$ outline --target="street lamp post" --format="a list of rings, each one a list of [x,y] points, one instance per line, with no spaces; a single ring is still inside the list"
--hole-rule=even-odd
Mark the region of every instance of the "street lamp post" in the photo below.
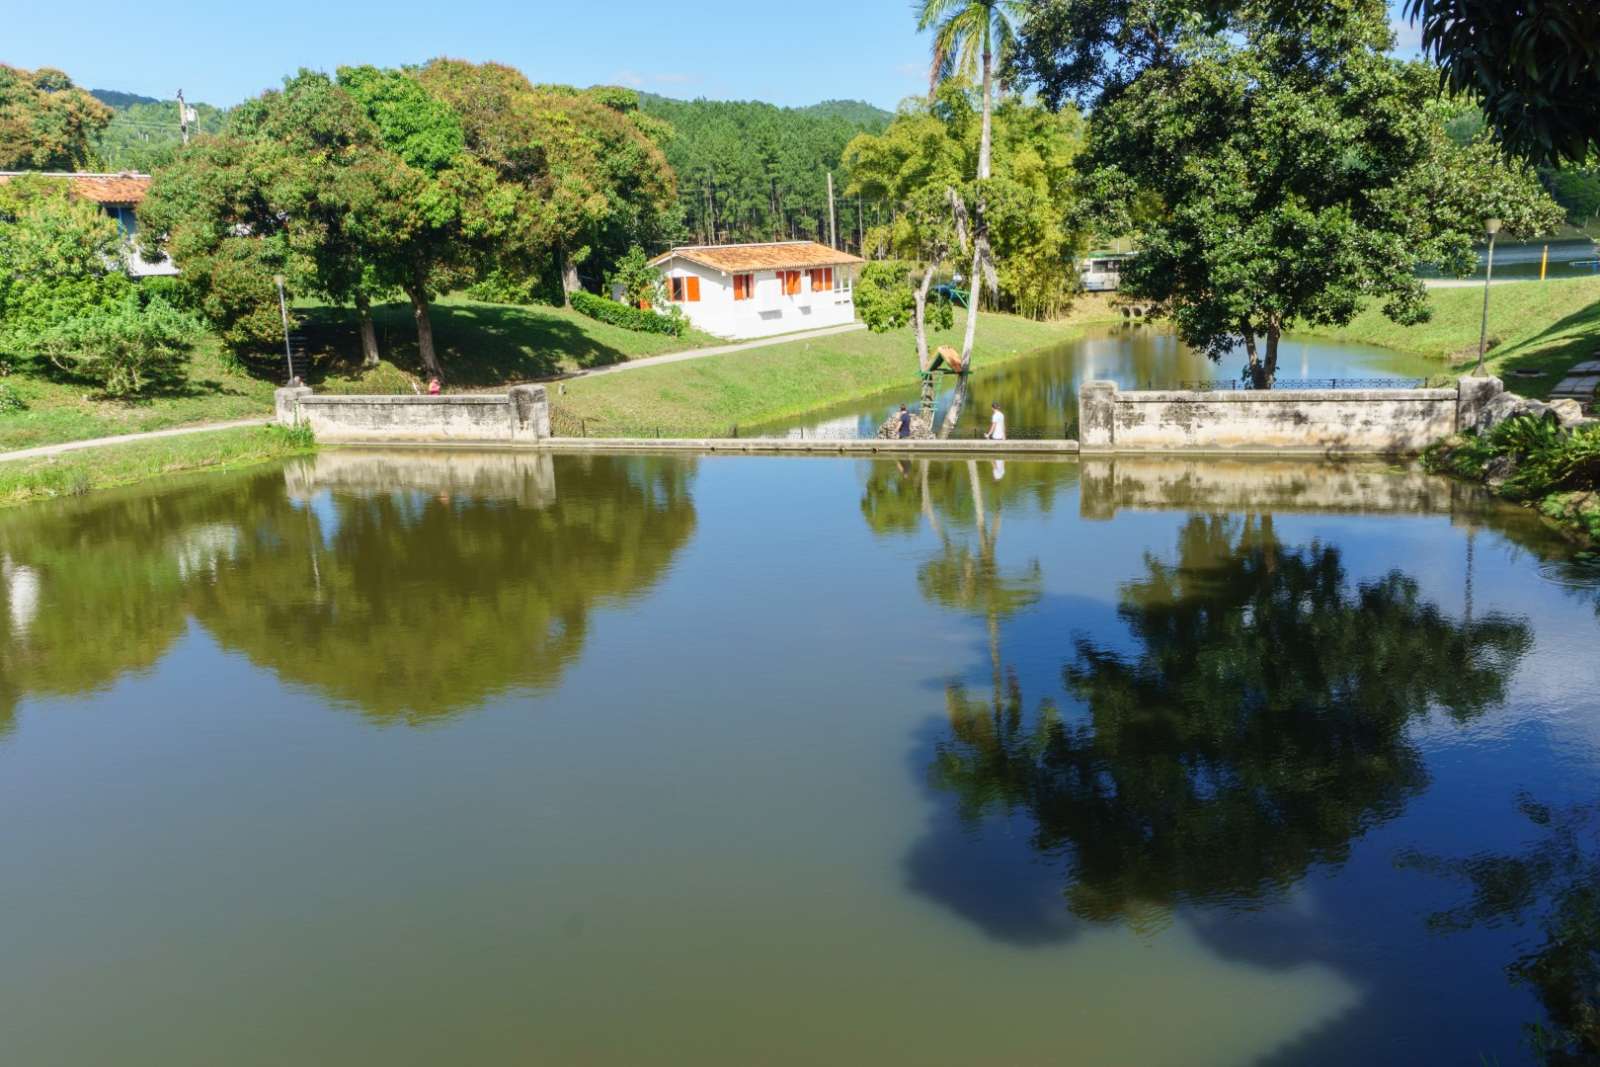
[[[1489,295],[1492,273],[1495,238],[1503,223],[1497,218],[1490,218],[1485,221],[1485,231],[1488,237],[1488,242],[1485,285],[1479,350],[1475,376],[1482,376],[1486,350]]]
[[[285,276],[281,274],[274,274],[273,279],[278,291],[284,336],[286,363],[288,373],[287,384],[293,385],[295,376],[293,365],[286,305],[285,290]]]

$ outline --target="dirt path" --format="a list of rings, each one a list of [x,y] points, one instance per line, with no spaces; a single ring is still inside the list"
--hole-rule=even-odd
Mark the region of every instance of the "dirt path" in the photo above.
[[[60,443],[0,453],[0,463],[26,459],[43,458],[70,452],[112,445],[215,431],[268,425],[271,420],[266,418],[251,419],[204,424]]]
[[[575,377],[590,377],[621,372],[652,366],[692,360],[857,331],[866,328],[861,322],[778,335],[769,337],[629,360],[592,369]]]

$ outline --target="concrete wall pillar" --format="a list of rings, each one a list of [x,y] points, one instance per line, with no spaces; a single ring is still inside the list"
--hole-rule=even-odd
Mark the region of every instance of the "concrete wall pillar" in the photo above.
[[[1080,448],[1086,449],[1111,449],[1115,442],[1115,411],[1118,389],[1116,383],[1109,381],[1087,381],[1080,384],[1079,399]]]
[[[1488,406],[1504,392],[1502,379],[1490,377],[1462,376],[1457,383],[1457,407],[1456,430],[1460,432],[1477,426]]]
[[[276,423],[290,427],[298,425],[300,421],[299,404],[300,398],[312,395],[312,390],[305,386],[290,386],[276,389],[274,394]]]
[[[535,441],[551,437],[549,406],[546,387],[540,385],[514,386],[509,392],[510,415],[512,420],[511,437],[512,441]]]

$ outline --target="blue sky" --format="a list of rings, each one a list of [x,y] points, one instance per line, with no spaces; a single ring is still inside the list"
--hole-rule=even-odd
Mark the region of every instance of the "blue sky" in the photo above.
[[[624,84],[670,96],[765,100],[787,106],[832,98],[863,99],[887,108],[926,85],[928,41],[914,32],[910,0],[860,0],[816,6],[757,2],[690,3],[637,0],[453,0],[445,4],[403,0],[293,0],[195,3],[184,0],[135,9],[109,0],[0,0],[0,62],[30,68],[44,65],[62,68],[81,85],[168,98],[181,86],[190,100],[228,106],[274,85],[300,66],[329,70],[346,63],[403,64],[441,55],[514,64],[535,81]]]

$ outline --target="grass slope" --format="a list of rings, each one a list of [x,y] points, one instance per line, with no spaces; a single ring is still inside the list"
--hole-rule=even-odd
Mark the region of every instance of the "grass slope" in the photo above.
[[[1588,358],[1600,358],[1600,277],[1556,281],[1512,283],[1493,287],[1490,294],[1489,335],[1494,344],[1486,361],[1491,371],[1506,378],[1508,386],[1525,396],[1545,397],[1569,367]],[[1369,308],[1344,328],[1303,331],[1338,340],[1377,345],[1434,358],[1451,359],[1456,371],[1466,372],[1475,361],[1483,304],[1482,287],[1431,289],[1432,321],[1407,328],[1388,321],[1377,307]],[[1538,377],[1525,377],[1509,373],[1521,370],[1539,371]]]
[[[272,426],[202,433],[68,453],[58,456],[0,464],[0,506],[56,497],[81,495],[95,490],[137,482],[182,471],[238,467],[304,453],[314,447],[308,435]]]
[[[559,433],[577,433],[580,420],[589,436],[692,436],[726,434],[733,425],[749,426],[800,415],[819,408],[903,386],[909,399],[917,392],[914,342],[908,329],[881,335],[864,331],[780,344],[743,352],[571,381],[553,398]],[[1068,319],[1045,323],[1008,315],[985,314],[980,318],[975,353],[976,367],[992,366],[1069,338],[1080,325],[1113,320],[1104,299],[1083,299]],[[964,315],[958,311],[953,329],[934,335],[930,343],[960,346]]]
[[[191,359],[188,380],[181,386],[140,398],[120,400],[103,397],[95,385],[61,375],[44,360],[21,360],[4,379],[28,407],[22,411],[0,415],[0,452],[42,445],[265,415],[271,411],[275,382],[253,375],[224,354],[216,340],[210,338],[197,347]]]
[[[485,303],[454,295],[440,298],[431,309],[435,343],[451,388],[475,388],[549,377],[638,358],[721,343],[718,339],[692,329],[683,337],[630,331],[593,320],[568,308]],[[351,360],[360,358],[355,317],[350,310],[313,305],[298,309],[305,315],[309,352],[318,363],[337,372],[348,372]],[[382,357],[409,373],[420,374],[415,328],[409,305],[393,303],[373,308]]]

